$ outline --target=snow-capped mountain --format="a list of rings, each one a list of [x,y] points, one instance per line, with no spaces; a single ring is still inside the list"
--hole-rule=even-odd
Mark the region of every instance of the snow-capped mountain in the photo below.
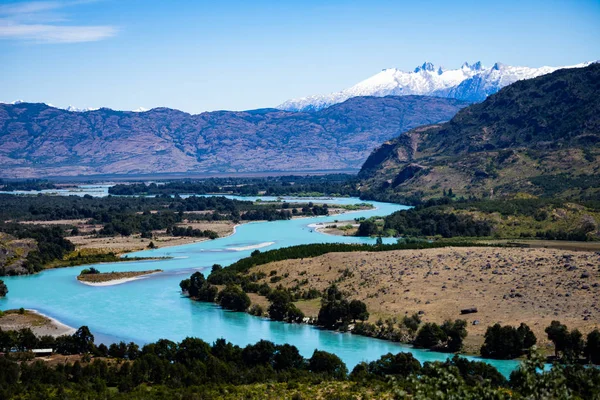
[[[520,80],[534,78],[564,68],[578,68],[587,66],[593,62],[588,62],[566,67],[542,67],[538,68],[509,66],[499,63],[490,68],[484,67],[480,61],[471,65],[466,62],[458,69],[448,70],[436,66],[430,62],[426,62],[409,73],[393,68],[383,70],[379,73],[347,89],[326,95],[315,95],[302,98],[288,100],[276,108],[292,111],[315,111],[345,101],[350,98],[359,96],[422,95],[451,98],[467,101],[476,102],[482,101],[489,95],[495,93],[503,87]]]
[[[66,108],[65,109],[66,111],[77,112],[82,112],[95,111],[99,109],[100,108],[94,108],[90,107],[86,108],[79,108],[72,105],[70,105]]]

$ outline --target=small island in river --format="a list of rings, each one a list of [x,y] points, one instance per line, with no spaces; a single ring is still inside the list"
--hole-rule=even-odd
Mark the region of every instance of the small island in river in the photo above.
[[[127,271],[117,272],[115,271],[103,273],[92,267],[88,269],[84,269],[77,278],[81,283],[93,286],[106,286],[115,285],[138,279],[143,276],[149,275],[161,272],[164,272],[160,269],[141,271]]]

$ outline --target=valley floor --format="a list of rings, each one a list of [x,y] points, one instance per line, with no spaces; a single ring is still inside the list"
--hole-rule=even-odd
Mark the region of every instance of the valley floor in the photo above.
[[[281,279],[277,284],[292,287],[300,284],[303,289],[315,288],[321,291],[334,282],[353,299],[359,299],[366,303],[371,314],[369,322],[422,312],[422,321],[442,323],[446,319],[467,319],[469,335],[465,342],[465,351],[476,354],[482,343],[486,328],[496,323],[518,326],[522,322],[527,323],[537,336],[539,348],[549,347],[544,330],[552,320],[559,320],[570,328],[578,328],[585,334],[600,326],[600,254],[596,252],[535,248],[469,247],[448,247],[435,249],[380,252],[329,253],[319,257],[275,262],[253,268],[252,272],[264,272],[269,276],[274,270]],[[319,300],[312,300],[295,303],[308,316],[316,316],[319,308]],[[478,313],[461,315],[459,310],[477,306]]]

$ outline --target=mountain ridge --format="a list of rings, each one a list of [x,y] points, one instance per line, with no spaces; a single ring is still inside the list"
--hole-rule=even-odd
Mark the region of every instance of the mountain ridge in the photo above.
[[[430,62],[426,62],[409,72],[393,68],[384,69],[379,73],[368,78],[347,89],[324,95],[316,95],[288,100],[277,107],[289,111],[317,111],[356,96],[423,95],[447,98],[453,98],[473,103],[482,101],[491,94],[495,93],[502,88],[520,80],[528,79],[547,74],[559,69],[584,67],[598,61],[586,62],[566,67],[551,67],[545,66],[537,68],[513,66],[496,63],[490,68],[485,68],[480,61],[471,65],[466,62],[458,69],[450,70],[439,67]]]
[[[51,107],[41,103],[0,104],[0,167],[3,177],[28,177],[122,174],[189,173],[228,173],[305,170],[358,170],[372,149],[382,142],[419,125],[447,120],[468,104],[457,100],[417,96],[392,97],[358,97],[315,113],[290,112],[273,109],[242,111],[218,111],[192,115],[182,111],[166,108],[155,108],[146,112],[118,111],[105,108],[86,112],[71,112]]]

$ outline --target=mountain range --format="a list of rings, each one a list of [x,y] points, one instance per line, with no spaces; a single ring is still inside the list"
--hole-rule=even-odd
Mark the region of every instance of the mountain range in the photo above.
[[[447,123],[419,127],[383,144],[368,157],[359,174],[365,196],[382,200],[437,197],[452,189],[454,194],[467,196],[488,197],[510,196],[522,193],[530,195],[549,195],[561,197],[597,198],[600,194],[600,82],[600,64],[596,63],[584,68],[564,69],[534,79],[519,81],[490,96],[486,100],[463,109]]]
[[[491,68],[484,67],[480,61],[471,65],[466,62],[458,69],[445,69],[426,62],[412,71],[407,72],[392,68],[383,70],[379,73],[345,90],[325,95],[315,95],[302,98],[289,100],[278,106],[277,108],[290,111],[316,111],[358,96],[384,96],[423,95],[457,99],[473,103],[482,101],[491,94],[495,93],[502,88],[520,80],[529,79],[550,73],[563,68],[578,68],[588,66],[592,62],[587,62],[568,67],[542,67],[538,68],[510,66],[499,63],[494,64]]]
[[[387,97],[358,97],[317,112],[291,112],[274,109],[265,109],[239,112],[221,111],[192,115],[174,109],[157,108],[144,112],[124,112],[105,108],[84,112],[73,112],[38,103],[0,104],[0,176],[20,178],[108,174],[213,173],[337,170],[358,170],[371,151],[381,143],[417,126],[446,121],[468,104],[459,100],[419,96]]]

